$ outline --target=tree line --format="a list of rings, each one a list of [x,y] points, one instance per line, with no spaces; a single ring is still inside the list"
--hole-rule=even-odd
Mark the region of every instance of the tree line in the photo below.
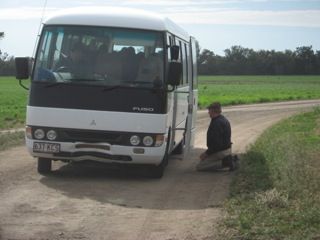
[[[6,53],[2,53],[0,49],[0,76],[14,76],[15,74],[15,66],[14,57],[12,56],[10,56]]]
[[[10,76],[15,75],[15,68],[14,57],[9,55],[8,53],[3,53],[0,48],[0,76]],[[0,42],[4,37],[5,36],[4,32],[0,32]]]
[[[0,55],[0,76],[14,76],[15,74],[15,66],[14,59],[13,57],[8,55],[5,53]]]
[[[198,73],[201,75],[305,75],[320,74],[320,51],[314,51],[311,46],[307,46],[297,47],[295,51],[287,50],[283,51],[267,50],[262,50],[256,51],[252,49],[239,46],[232,46],[231,48],[224,50],[225,56],[220,56],[207,49],[202,50],[199,55],[198,66]]]
[[[224,50],[225,56],[221,56],[214,54],[214,52],[207,49],[202,50],[199,54],[198,59],[198,74],[201,75],[301,75],[305,75],[320,74],[320,51],[314,51],[311,46],[307,46],[297,47],[295,51],[287,50],[283,51],[267,50],[262,50],[256,51],[252,49],[239,46],[232,46],[231,48]],[[2,53],[0,48],[0,76],[11,76],[15,75],[15,68],[14,57],[9,55],[8,53]],[[4,37],[4,33],[0,31],[0,40]]]

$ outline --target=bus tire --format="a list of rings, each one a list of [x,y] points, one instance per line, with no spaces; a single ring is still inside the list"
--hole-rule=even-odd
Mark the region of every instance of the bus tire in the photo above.
[[[165,169],[168,164],[169,155],[168,150],[169,152],[169,143],[168,141],[165,154],[161,163],[159,164],[161,165],[154,166],[154,165],[149,167],[149,172],[151,177],[154,178],[162,178]]]
[[[43,175],[47,174],[51,172],[52,161],[51,159],[43,158],[38,158],[38,173],[43,174]]]
[[[162,178],[162,175],[163,177],[165,167],[164,164],[161,163],[160,165],[156,166],[150,166],[149,169],[149,173],[151,178],[154,178],[158,179]]]

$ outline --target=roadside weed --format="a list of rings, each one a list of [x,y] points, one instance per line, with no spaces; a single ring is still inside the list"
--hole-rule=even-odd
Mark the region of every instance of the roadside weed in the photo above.
[[[1,134],[0,132],[0,151],[2,151],[14,146],[21,145],[24,143],[24,136],[25,136],[23,131],[19,131],[21,132],[16,132]]]
[[[231,187],[231,195],[226,204],[227,216],[222,226],[223,232],[221,239],[297,239],[318,239],[320,235],[320,165],[319,161],[320,149],[320,112],[318,108],[311,112],[294,116],[268,129],[249,150],[247,154],[241,159],[241,168],[236,175]]]

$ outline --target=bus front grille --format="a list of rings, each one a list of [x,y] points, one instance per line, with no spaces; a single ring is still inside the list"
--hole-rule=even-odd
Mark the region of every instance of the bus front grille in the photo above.
[[[61,130],[60,134],[60,141],[71,142],[87,142],[91,143],[106,142],[110,144],[121,144],[123,141],[123,137],[124,136],[119,133],[115,133],[100,131],[80,130]]]

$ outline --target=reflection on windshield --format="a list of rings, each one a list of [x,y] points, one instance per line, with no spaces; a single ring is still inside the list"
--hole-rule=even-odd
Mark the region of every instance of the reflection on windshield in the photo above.
[[[134,86],[142,85],[147,87],[162,86],[164,73],[163,66],[163,34],[151,31],[128,30],[111,28],[89,27],[73,27],[75,26],[53,27],[44,27],[37,56],[33,80],[51,83],[57,85],[53,83],[82,83],[95,85],[112,86],[119,86],[123,85]]]

